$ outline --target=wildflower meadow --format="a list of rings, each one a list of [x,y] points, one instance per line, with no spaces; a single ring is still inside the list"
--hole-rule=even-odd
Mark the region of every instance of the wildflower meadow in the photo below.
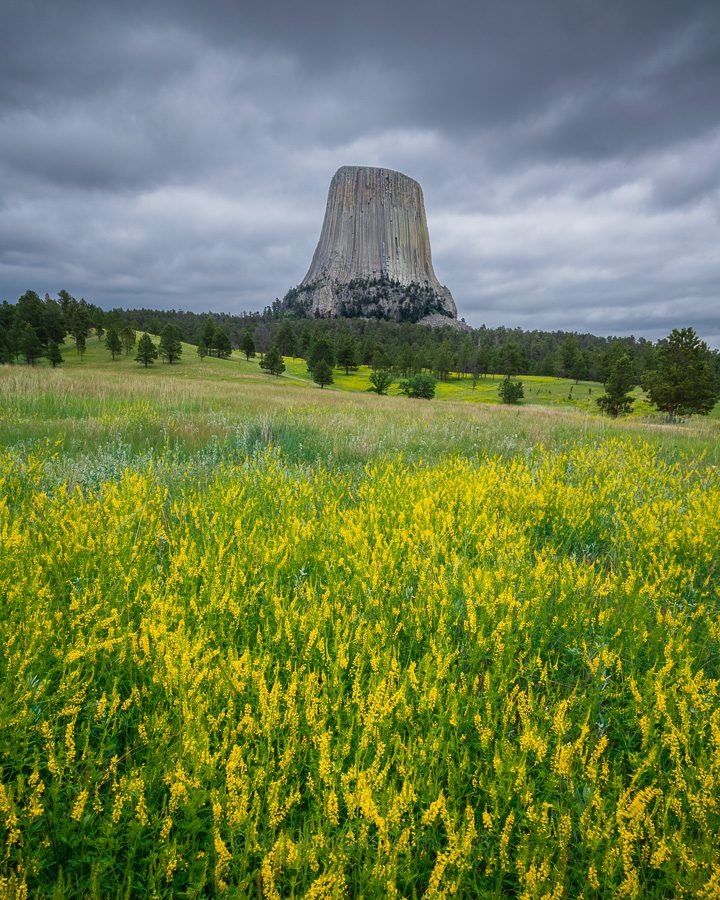
[[[178,379],[114,383],[110,375],[4,375],[0,463],[0,836],[0,897],[129,897],[701,897],[720,897],[720,568],[720,490],[716,431],[604,423],[583,413],[508,410],[334,394],[209,380],[194,387]]]

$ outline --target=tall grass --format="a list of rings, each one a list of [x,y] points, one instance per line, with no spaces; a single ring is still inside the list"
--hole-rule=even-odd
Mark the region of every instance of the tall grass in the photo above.
[[[719,609],[720,486],[714,425],[654,429],[640,423],[613,423],[579,413],[431,403],[201,378],[121,376],[79,370],[60,373],[2,371],[0,472],[0,705],[0,896],[328,896],[715,897],[720,887],[720,644]]]

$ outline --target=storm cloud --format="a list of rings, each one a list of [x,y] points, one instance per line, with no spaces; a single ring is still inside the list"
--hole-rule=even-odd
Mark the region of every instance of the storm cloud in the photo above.
[[[660,337],[676,326],[693,325],[706,340],[720,347],[720,7],[718,3],[599,0],[348,4],[336,2],[160,3],[0,2],[0,299],[14,300],[27,288],[55,294],[61,287],[104,306],[149,306],[237,312],[262,308],[303,278],[319,235],[330,178],[340,165],[380,165],[404,171],[423,185],[436,273],[450,288],[467,322]]]

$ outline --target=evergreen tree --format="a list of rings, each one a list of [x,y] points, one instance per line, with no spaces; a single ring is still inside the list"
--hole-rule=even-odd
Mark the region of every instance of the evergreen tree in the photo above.
[[[712,410],[720,395],[712,364],[712,357],[706,344],[699,339],[692,328],[673,329],[667,339],[659,343],[657,351],[657,368],[645,374],[642,383],[652,402],[661,412],[667,413],[669,421],[674,421],[676,417],[697,414],[706,415]]]
[[[0,364],[10,364],[13,360],[13,355],[10,344],[9,335],[4,332],[5,331],[0,330]]]
[[[518,404],[524,396],[524,389],[521,381],[512,381],[507,374],[499,386],[498,392],[503,403],[508,404]]]
[[[590,354],[586,351],[579,351],[570,371],[570,376],[574,379],[576,383],[589,377],[590,367]]]
[[[204,341],[201,338],[197,346],[197,354],[201,361],[208,355],[208,349]]]
[[[221,327],[215,328],[214,339],[214,345],[218,357],[221,358],[226,359],[230,357],[232,352],[232,346],[228,335],[225,329]]]
[[[341,337],[338,345],[337,360],[337,365],[345,368],[345,374],[348,375],[351,369],[356,370],[358,365],[357,360],[358,351],[357,344],[351,333],[344,333]]]
[[[113,361],[115,360],[117,354],[122,353],[122,343],[119,335],[114,326],[110,326],[107,332],[105,340],[106,347],[111,353]]]
[[[307,363],[307,368],[309,372],[314,373],[316,367],[322,360],[332,370],[335,363],[335,356],[333,348],[330,342],[325,337],[321,337],[312,343],[309,353]]]
[[[615,418],[622,414],[630,413],[634,400],[628,393],[636,385],[637,381],[631,356],[626,352],[617,358],[614,362],[605,384],[605,394],[595,400],[597,405],[611,417]]]
[[[208,349],[209,352],[212,356],[212,351],[215,347],[215,324],[212,318],[208,316],[204,320],[200,335],[200,339]]]
[[[62,363],[63,359],[58,343],[54,340],[50,340],[48,346],[47,357],[53,368]]]
[[[412,348],[409,344],[405,344],[402,348],[398,357],[398,367],[401,373],[407,378],[413,371],[415,362],[414,355]]]
[[[401,392],[408,397],[412,398],[433,399],[435,395],[436,381],[431,375],[425,374],[416,374],[407,380],[401,381],[399,387]]]
[[[256,354],[255,345],[253,338],[249,330],[247,328],[242,335],[240,346],[241,351],[245,354],[247,361]]]
[[[88,308],[84,300],[78,301],[71,297],[71,302],[69,307],[69,311],[66,315],[69,327],[68,329],[75,341],[77,353],[82,356],[86,348],[86,340],[90,332],[90,318]]]
[[[281,325],[276,337],[276,341],[278,349],[283,356],[290,356],[294,357],[296,348],[295,334],[291,323],[286,319]]]
[[[522,367],[522,359],[521,352],[516,340],[512,338],[504,343],[498,350],[496,356],[496,362],[497,370],[507,378],[520,372]]]
[[[44,303],[45,308],[44,313],[46,333],[49,341],[53,341],[59,345],[63,343],[67,332],[61,306],[58,302],[54,300],[47,294]]]
[[[323,389],[325,385],[331,385],[334,381],[332,369],[328,363],[324,358],[320,358],[312,371],[314,381]]]
[[[375,349],[372,358],[371,366],[374,371],[379,371],[391,369],[391,360],[386,350],[382,345],[378,345]]]
[[[33,326],[27,320],[21,325],[19,348],[28,365],[35,365],[36,360],[40,358],[43,354],[43,346]]]
[[[158,357],[158,350],[148,333],[143,333],[138,343],[137,350],[136,361],[142,362],[146,368]]]
[[[40,343],[41,350],[46,349],[48,338],[46,326],[46,306],[36,292],[28,290],[19,298],[15,307],[14,317],[23,333],[25,324],[29,324],[33,329],[36,337]]]
[[[575,377],[574,373],[580,362],[580,352],[576,336],[572,334],[566,337],[561,346],[560,351],[560,356],[562,376],[566,378],[571,377]]]
[[[285,372],[286,367],[282,357],[277,347],[273,345],[261,359],[259,364],[262,369],[273,375],[278,376]]]
[[[130,354],[136,343],[136,334],[135,329],[129,325],[123,328],[121,334],[124,351],[126,355]]]
[[[182,348],[181,335],[178,327],[172,324],[167,324],[162,328],[160,336],[159,355],[170,364],[179,359],[182,353]]]

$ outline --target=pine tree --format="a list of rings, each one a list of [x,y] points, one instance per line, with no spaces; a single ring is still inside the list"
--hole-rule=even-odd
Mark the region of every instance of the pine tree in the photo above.
[[[136,361],[143,363],[145,367],[152,363],[158,356],[158,350],[148,333],[144,333],[141,337],[138,343],[137,350]]]
[[[56,341],[50,340],[48,346],[47,357],[53,368],[62,363],[63,359],[58,343]]]
[[[197,346],[197,354],[202,362],[208,354],[208,349],[204,341],[201,338]]]
[[[320,359],[316,364],[312,372],[314,381],[323,389],[325,385],[331,385],[334,381],[332,369],[325,359]]]
[[[219,327],[215,330],[214,337],[214,345],[218,357],[221,358],[226,359],[230,357],[232,352],[232,346],[229,338],[224,328]]]
[[[565,339],[560,349],[560,358],[563,377],[575,377],[574,372],[580,364],[581,356],[576,336],[570,333]]]
[[[283,356],[290,356],[294,357],[296,348],[296,342],[293,328],[289,320],[284,320],[278,331],[276,340],[278,349]]]
[[[262,369],[275,376],[279,376],[285,371],[286,367],[282,357],[277,347],[273,345],[261,359],[259,364]]]
[[[176,325],[168,324],[163,327],[160,335],[159,354],[164,359],[170,364],[179,359],[182,353],[182,346],[180,332]]]
[[[706,344],[699,339],[692,328],[673,329],[667,339],[659,343],[657,353],[657,368],[645,374],[642,383],[652,402],[660,411],[667,413],[669,421],[674,421],[676,417],[695,414],[706,415],[712,410],[720,395],[717,380],[713,371],[711,354]]]
[[[338,366],[345,368],[345,374],[349,376],[349,371],[357,369],[357,357],[358,351],[356,342],[352,334],[347,333],[342,335],[338,346],[337,359]]]
[[[114,326],[110,326],[106,334],[105,343],[107,348],[111,353],[113,361],[115,360],[117,354],[121,353],[122,349],[122,343],[119,335]]]
[[[326,338],[320,336],[312,345],[308,354],[307,367],[309,372],[314,373],[316,367],[322,360],[332,370],[335,363],[335,356],[333,347]]]
[[[215,346],[215,325],[213,319],[208,316],[205,320],[202,327],[200,339],[208,349],[209,352],[212,356],[212,351]]]
[[[129,355],[136,343],[136,334],[135,329],[130,326],[125,326],[122,330],[121,336],[125,355]]]
[[[518,404],[524,396],[524,389],[521,381],[512,381],[508,374],[502,381],[498,389],[499,394],[503,403],[508,404]]]
[[[250,331],[246,329],[241,339],[240,348],[245,355],[247,360],[255,356],[256,351],[254,341]]]
[[[630,412],[634,401],[629,392],[637,382],[632,359],[629,353],[625,352],[614,361],[609,374],[605,383],[605,394],[595,400],[598,406],[605,412],[613,418]]]
[[[42,356],[43,352],[42,344],[35,330],[31,324],[27,321],[21,326],[19,347],[22,354],[25,358],[27,364],[31,365],[35,365],[36,360]]]

